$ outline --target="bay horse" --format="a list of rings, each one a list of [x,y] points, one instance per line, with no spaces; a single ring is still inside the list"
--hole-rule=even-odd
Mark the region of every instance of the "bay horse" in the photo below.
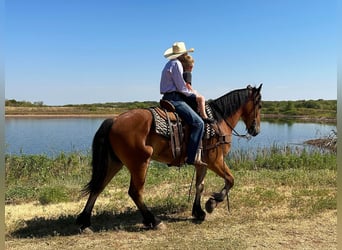
[[[125,165],[128,169],[131,176],[128,193],[142,214],[144,227],[158,229],[162,224],[161,220],[153,214],[144,203],[143,192],[147,171],[150,161],[154,160],[169,164],[173,162],[173,157],[168,139],[158,134],[152,129],[153,117],[150,109],[134,109],[121,114],[115,118],[105,119],[94,136],[92,147],[92,178],[83,190],[89,197],[83,210],[78,216],[76,222],[82,231],[91,225],[91,213],[97,198],[111,180]],[[231,137],[240,118],[245,122],[247,133],[254,137],[260,132],[261,84],[258,88],[249,86],[243,89],[234,90],[223,96],[207,102],[210,107],[217,122],[217,126],[222,133],[203,139],[203,154],[202,159],[209,165],[205,166],[196,166],[195,187],[196,191],[192,211],[193,217],[200,221],[205,220],[206,214],[201,205],[201,198],[204,188],[204,180],[208,168],[224,179],[224,187],[219,193],[215,193],[210,197],[205,206],[206,212],[211,213],[218,204],[222,201],[234,184],[234,178],[229,167],[224,159],[231,147]]]

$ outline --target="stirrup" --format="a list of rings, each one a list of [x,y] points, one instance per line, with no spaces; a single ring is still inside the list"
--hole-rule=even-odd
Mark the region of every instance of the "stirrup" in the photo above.
[[[203,167],[207,167],[208,165],[208,164],[202,161],[202,150],[201,148],[199,149],[198,150],[193,163],[188,163],[190,164],[199,166]]]
[[[208,165],[208,164],[199,159],[198,160],[194,160],[194,162],[190,162],[186,161],[185,163],[191,165],[195,165],[203,167],[207,167]]]
[[[200,159],[196,160],[195,160],[193,164],[196,165],[203,167],[207,167],[208,165],[208,164],[204,162]]]

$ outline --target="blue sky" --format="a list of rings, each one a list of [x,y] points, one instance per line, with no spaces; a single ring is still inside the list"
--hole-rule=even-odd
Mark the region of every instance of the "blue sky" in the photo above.
[[[208,99],[218,97],[234,89],[263,83],[263,100],[337,99],[337,67],[336,44],[337,16],[336,9],[337,1],[327,0],[245,0],[189,1],[86,0],[6,0],[5,5],[5,98],[30,101],[41,101],[49,105],[80,104],[85,103],[160,100],[159,85],[161,70],[167,61],[163,56],[164,51],[176,41],[184,41],[188,47],[196,48],[193,54],[195,61],[193,75],[193,86]]]

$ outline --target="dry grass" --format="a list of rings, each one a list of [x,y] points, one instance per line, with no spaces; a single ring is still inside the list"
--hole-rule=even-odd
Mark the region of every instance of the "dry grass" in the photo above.
[[[328,203],[335,200],[337,193],[336,186],[327,180],[333,180],[336,176],[336,171],[311,171],[302,176],[304,182],[296,184],[289,181],[280,186],[278,181],[285,175],[289,178],[297,173],[272,171],[245,171],[236,173],[237,182],[230,196],[231,213],[228,213],[226,203],[221,204],[213,213],[207,215],[206,221],[199,223],[192,220],[191,213],[192,204],[187,202],[189,185],[175,179],[174,183],[155,186],[152,181],[146,185],[146,200],[149,205],[153,204],[152,211],[164,221],[166,228],[162,230],[144,230],[141,224],[141,216],[127,194],[127,189],[115,188],[115,180],[111,185],[97,201],[92,218],[93,233],[85,234],[80,234],[74,222],[77,215],[84,206],[85,201],[62,203],[42,206],[37,203],[32,203],[17,205],[9,205],[5,206],[6,234],[6,249],[74,249],[227,249],[336,249],[337,245],[336,235],[337,217],[336,204]],[[222,181],[216,176],[209,174],[207,181],[204,203],[212,191],[216,191],[221,187]],[[320,178],[324,174],[326,181],[321,180],[321,187],[309,180]]]
[[[234,209],[229,215],[223,206],[207,217],[207,221],[197,224],[192,221],[190,211],[169,215],[161,215],[167,228],[159,231],[147,231],[141,228],[139,215],[133,209],[129,209],[116,217],[112,213],[95,215],[93,219],[94,225],[105,218],[113,222],[113,225],[102,229],[98,229],[92,234],[79,234],[76,226],[70,224],[81,204],[75,203],[73,204],[54,205],[44,209],[31,204],[17,207],[6,208],[6,223],[8,218],[7,214],[16,211],[32,209],[37,213],[26,213],[26,217],[19,212],[16,219],[11,221],[17,225],[30,228],[33,237],[26,237],[25,233],[18,231],[16,236],[7,237],[6,244],[6,249],[130,249],[198,249],[202,248],[207,249],[330,249],[336,249],[336,211],[326,211],[313,218],[288,218],[286,208],[284,211],[275,209]],[[63,230],[65,235],[61,236],[59,231],[60,223],[68,228]],[[24,238],[20,238],[22,233]]]
[[[95,116],[104,117],[110,117],[118,114],[121,110],[113,108],[105,108],[97,107],[99,108],[76,107],[55,106],[45,107],[16,107],[6,106],[5,111],[6,117],[14,117],[18,116],[23,117],[45,117],[43,118],[50,117],[97,117]]]

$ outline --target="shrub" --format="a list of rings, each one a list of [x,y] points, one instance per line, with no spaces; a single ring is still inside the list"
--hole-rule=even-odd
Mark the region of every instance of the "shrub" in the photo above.
[[[68,201],[68,196],[66,191],[64,187],[60,186],[56,186],[54,187],[44,187],[40,190],[39,195],[39,200],[40,204],[44,205],[48,204],[53,203],[65,202]]]

